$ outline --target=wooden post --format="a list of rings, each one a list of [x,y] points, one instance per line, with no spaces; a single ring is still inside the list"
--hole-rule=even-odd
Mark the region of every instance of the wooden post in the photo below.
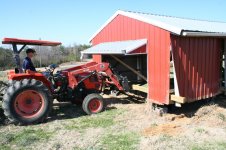
[[[137,67],[138,73],[141,73],[142,66],[141,62],[141,58],[139,54],[136,59],[137,59]],[[137,80],[140,81],[141,79],[141,77],[139,76],[137,76]]]
[[[176,96],[180,96],[179,91],[177,79],[175,65],[174,57],[173,52],[172,45],[171,47],[171,51],[173,64],[173,68],[174,82],[174,88],[175,94]]]

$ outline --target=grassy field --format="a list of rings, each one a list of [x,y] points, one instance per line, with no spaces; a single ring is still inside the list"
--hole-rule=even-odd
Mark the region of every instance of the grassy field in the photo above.
[[[6,72],[0,71],[0,81],[7,81],[7,79]]]
[[[226,149],[226,101],[223,97],[218,97],[215,103],[204,102],[185,105],[184,107],[170,111],[170,113],[161,117],[150,111],[145,103],[139,104],[126,97],[122,97],[119,99],[106,97],[106,101],[109,103],[106,111],[97,115],[89,116],[85,115],[80,106],[73,105],[65,103],[61,104],[55,102],[53,110],[47,122],[42,124],[30,126],[17,126],[4,124],[5,121],[1,114],[0,133],[0,149],[45,149],[91,150],[134,150],[139,149],[143,150],[164,149],[176,149],[181,150],[185,149],[194,150],[207,150],[211,149],[222,150]]]

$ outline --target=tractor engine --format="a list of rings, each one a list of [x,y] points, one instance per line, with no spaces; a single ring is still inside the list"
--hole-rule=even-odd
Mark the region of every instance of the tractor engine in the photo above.
[[[53,77],[54,94],[56,99],[60,102],[65,102],[69,101],[73,103],[78,104],[82,103],[83,99],[89,94],[94,93],[101,93],[102,83],[98,77],[97,74],[89,73],[90,72],[85,72],[81,74],[75,75],[75,77],[78,82],[78,84],[74,89],[69,87],[68,84],[68,77],[61,72],[57,72]]]

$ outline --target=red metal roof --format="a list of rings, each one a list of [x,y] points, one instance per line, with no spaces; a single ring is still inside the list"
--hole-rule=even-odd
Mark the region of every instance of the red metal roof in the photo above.
[[[60,42],[44,41],[40,40],[29,40],[25,39],[9,38],[5,38],[2,40],[2,44],[11,44],[26,45],[33,45],[48,46],[57,46],[63,44]]]

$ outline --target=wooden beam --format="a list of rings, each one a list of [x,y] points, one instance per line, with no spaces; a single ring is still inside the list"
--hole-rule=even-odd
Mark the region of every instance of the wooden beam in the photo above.
[[[148,87],[145,87],[138,84],[133,84],[132,87],[133,90],[142,91],[140,92],[148,93]]]
[[[110,56],[113,58],[124,66],[130,70],[138,76],[142,78],[143,80],[147,81],[147,78],[137,71],[125,63],[115,56],[113,55]]]
[[[186,98],[184,97],[174,95],[170,95],[171,102],[172,101],[176,101],[174,102],[182,103],[182,104],[186,102]]]

